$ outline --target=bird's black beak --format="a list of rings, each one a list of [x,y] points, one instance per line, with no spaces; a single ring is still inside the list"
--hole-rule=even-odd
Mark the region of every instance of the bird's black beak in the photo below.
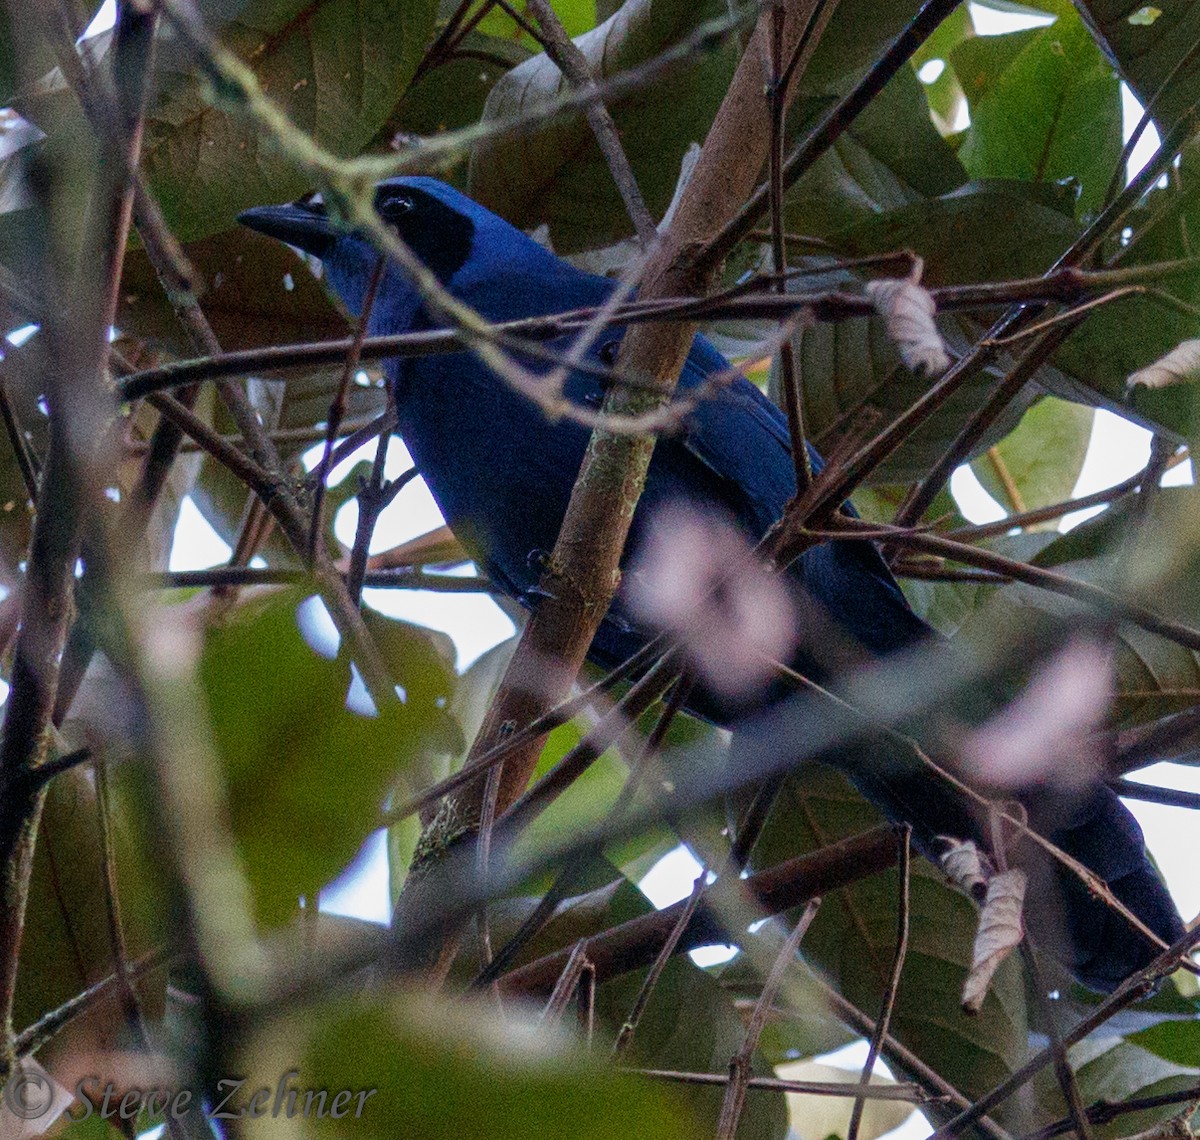
[[[238,222],[251,229],[299,248],[319,258],[324,257],[341,232],[326,215],[319,202],[303,201],[291,204],[256,207],[244,211],[238,217]]]

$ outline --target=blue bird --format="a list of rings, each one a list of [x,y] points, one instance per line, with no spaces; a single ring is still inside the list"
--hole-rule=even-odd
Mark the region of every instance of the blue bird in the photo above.
[[[538,604],[539,554],[552,550],[590,434],[574,421],[553,422],[468,353],[391,359],[384,366],[396,395],[399,431],[452,530],[499,588],[531,609]],[[457,190],[429,177],[405,177],[386,180],[377,187],[375,209],[455,296],[494,322],[602,305],[613,282],[578,270]],[[781,412],[748,381],[741,378],[698,406],[682,431],[659,440],[626,551],[635,551],[655,510],[680,499],[720,505],[756,540],[779,518],[796,487],[786,421]],[[822,606],[834,624],[867,653],[880,657],[928,639],[932,631],[910,609],[874,544],[860,540],[828,542],[806,551],[789,571],[793,585]],[[1092,869],[1146,925],[1168,942],[1182,934],[1181,919],[1147,855],[1137,822],[1112,791],[1099,783],[1056,818],[1050,839]],[[1088,894],[1076,877],[1056,868],[1063,909],[1046,938],[1074,976],[1093,988],[1108,991],[1152,958],[1155,950],[1120,917]],[[362,235],[345,231],[327,217],[318,199],[246,211],[241,223],[321,258],[328,283],[352,313],[360,313],[378,254]],[[860,790],[890,817],[912,823],[917,847],[932,855],[939,835],[978,836],[979,826],[943,783],[924,772],[895,777],[857,761],[845,766]],[[438,326],[400,269],[386,267],[368,321],[371,336]],[[592,659],[607,666],[626,659],[646,641],[620,595],[591,647]],[[730,366],[708,340],[697,335],[679,381],[683,392]],[[741,712],[701,688],[689,701],[689,710],[728,725]],[[598,407],[604,392],[596,376],[578,370],[567,380],[568,397]],[[624,330],[608,329],[590,350],[593,363],[611,364]],[[1028,921],[1038,930],[1036,906]]]

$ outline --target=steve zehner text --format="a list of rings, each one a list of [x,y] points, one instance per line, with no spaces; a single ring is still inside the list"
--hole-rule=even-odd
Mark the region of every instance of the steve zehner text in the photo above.
[[[115,1088],[111,1081],[101,1086],[99,1077],[84,1077],[73,1090],[81,1108],[72,1109],[70,1114],[77,1122],[96,1114],[103,1119],[133,1120],[144,1110],[151,1117],[170,1115],[175,1120],[199,1107],[209,1119],[224,1120],[267,1117],[360,1117],[367,1101],[378,1089],[351,1090],[305,1089],[289,1083],[300,1075],[298,1070],[289,1070],[280,1077],[274,1088],[250,1086],[245,1078],[225,1078],[217,1081],[215,1092],[201,1103],[191,1090]]]

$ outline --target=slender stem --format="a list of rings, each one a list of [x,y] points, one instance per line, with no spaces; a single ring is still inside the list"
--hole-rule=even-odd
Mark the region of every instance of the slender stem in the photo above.
[[[871,1037],[859,1084],[859,1094],[855,1100],[846,1134],[846,1140],[857,1140],[866,1101],[863,1092],[869,1087],[874,1068],[887,1037],[908,947],[910,927],[911,863],[911,828],[907,825],[899,829],[897,836],[899,889],[897,913],[897,937],[892,969],[884,993],[874,1032]]]
[[[809,901],[803,913],[781,948],[767,976],[748,1023],[741,1049],[730,1061],[729,1075],[716,1132],[717,1140],[733,1140],[743,1110],[753,1056],[765,1027],[770,1010],[788,967],[792,965],[800,943],[816,915],[821,901],[818,896]]]
[[[308,563],[313,563],[322,528],[323,507],[327,480],[332,469],[334,445],[347,410],[347,395],[352,378],[359,365],[363,341],[367,333],[377,291],[387,261],[381,254],[376,259],[367,287],[350,348],[346,356],[339,384],[328,412],[325,445],[315,476],[315,487],[307,549]],[[381,434],[381,447],[386,453],[386,442]]]

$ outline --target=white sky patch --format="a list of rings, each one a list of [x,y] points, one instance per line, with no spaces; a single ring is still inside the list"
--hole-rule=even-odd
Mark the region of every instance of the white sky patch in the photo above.
[[[114,26],[116,17],[116,0],[103,0],[102,4],[81,38],[86,39],[109,30]]]
[[[984,487],[969,465],[964,464],[957,468],[951,476],[949,490],[963,516],[969,522],[977,525],[1001,520],[1008,514]]]
[[[456,652],[456,668],[460,673],[491,648],[512,636],[515,631],[514,623],[488,595],[416,590],[364,589],[363,600],[374,609],[388,616],[444,632],[454,641]]]
[[[637,885],[657,910],[661,910],[688,897],[692,891],[696,880],[703,868],[688,848],[681,844],[658,860]],[[719,965],[732,959],[738,952],[737,947],[724,945],[697,948],[689,953],[695,965],[702,967]],[[709,882],[713,878],[710,871]]]
[[[193,502],[189,495],[183,500],[174,533],[169,564],[170,571],[202,570],[227,563],[233,551],[216,532]]]
[[[1127,180],[1134,178],[1156,153],[1160,145],[1160,136],[1154,124],[1149,122],[1130,155],[1127,167]],[[1122,143],[1128,142],[1141,118],[1144,109],[1142,105],[1126,84],[1121,83],[1122,111]]]
[[[388,926],[391,916],[390,889],[386,845],[386,831],[381,829],[369,836],[353,862],[326,888],[320,893],[319,906],[323,912],[357,918]]]
[[[1127,798],[1126,803],[1146,834],[1151,850],[1183,918],[1188,921],[1200,914],[1200,881],[1196,874],[1197,846],[1196,813],[1193,809],[1154,804]],[[1140,782],[1200,794],[1200,767],[1162,762],[1151,766],[1128,778]]]
[[[1096,409],[1093,430],[1084,462],[1072,494],[1075,498],[1108,488],[1127,479],[1145,467],[1150,455],[1151,433],[1144,428],[1106,410]],[[1066,515],[1059,526],[1064,532],[1101,512],[1104,507],[1096,507]]]
[[[1022,13],[997,11],[977,3],[969,3],[968,7],[976,33],[980,35],[1000,35],[1026,29],[1046,26],[1054,22],[1055,16],[1032,12]]]

